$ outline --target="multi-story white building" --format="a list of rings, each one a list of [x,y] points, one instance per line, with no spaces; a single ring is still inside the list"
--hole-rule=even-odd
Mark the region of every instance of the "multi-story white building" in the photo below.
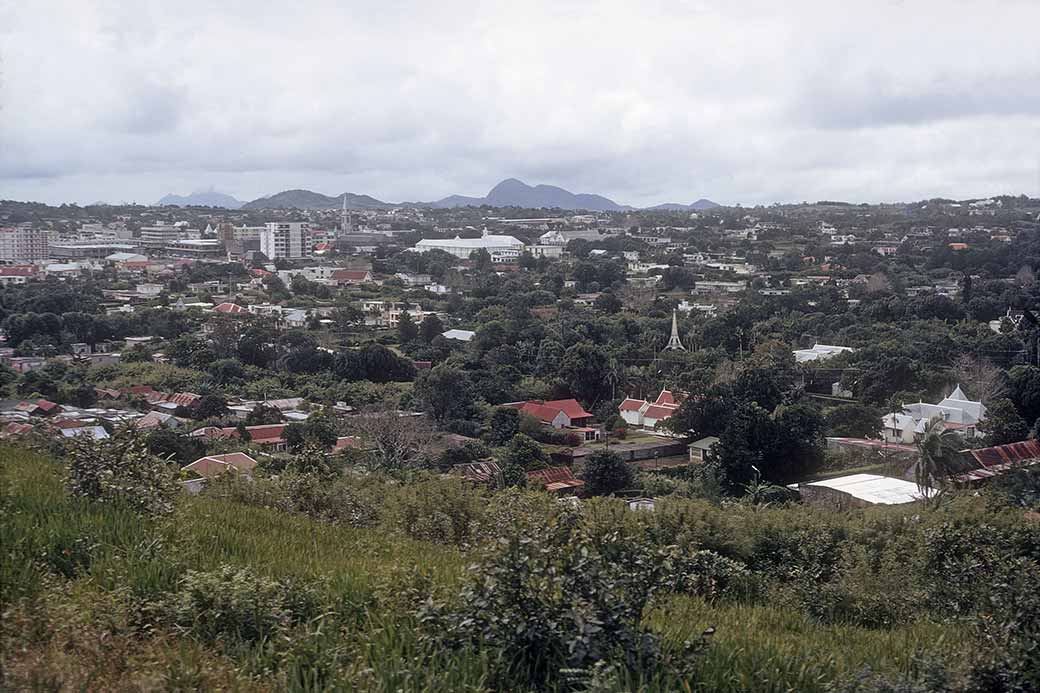
[[[282,259],[299,259],[313,256],[313,243],[309,222],[268,222],[260,236],[260,250],[269,260]]]
[[[482,249],[487,251],[495,262],[507,262],[517,259],[524,252],[524,243],[512,236],[487,234],[486,228],[481,238],[461,238],[457,236],[451,239],[421,239],[412,249],[420,253],[435,249],[441,250],[461,259],[469,259],[472,253]]]
[[[29,226],[0,228],[0,262],[32,262],[49,258],[49,249],[50,231],[43,229],[33,228]]]
[[[169,224],[161,224],[154,226],[145,226],[140,228],[140,242],[142,246],[154,249],[159,249],[172,244],[181,239],[186,237],[183,229],[177,226]]]

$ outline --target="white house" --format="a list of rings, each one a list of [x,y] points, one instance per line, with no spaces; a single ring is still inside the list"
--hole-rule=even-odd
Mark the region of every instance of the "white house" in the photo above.
[[[825,360],[846,352],[850,353],[854,351],[852,348],[841,346],[819,344],[815,344],[811,349],[804,349],[794,350],[794,355],[797,363],[801,363],[805,362]]]
[[[901,412],[891,412],[882,417],[882,434],[885,442],[911,444],[917,441],[924,432],[929,422],[934,419],[940,419],[944,430],[953,430],[968,438],[973,438],[980,435],[976,426],[986,418],[986,408],[981,402],[968,399],[958,384],[953,392],[937,404],[932,404],[920,402],[905,406]]]
[[[632,426],[648,428],[654,428],[658,423],[667,419],[679,408],[679,404],[670,390],[662,390],[655,402],[651,403],[645,400],[639,400],[627,397],[619,406],[619,414],[625,422]]]

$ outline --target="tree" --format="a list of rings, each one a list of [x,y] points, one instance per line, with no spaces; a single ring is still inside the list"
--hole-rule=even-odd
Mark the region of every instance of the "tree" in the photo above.
[[[568,348],[558,369],[559,375],[567,384],[574,395],[582,401],[593,404],[609,394],[608,376],[609,364],[607,353],[603,348],[589,342],[583,342]]]
[[[442,322],[436,314],[428,314],[422,321],[419,328],[419,334],[422,340],[428,344],[444,332],[444,327]]]
[[[511,407],[497,407],[492,411],[488,421],[489,430],[487,436],[488,443],[494,446],[500,446],[509,443],[511,439],[519,433],[519,410]]]
[[[418,338],[419,334],[419,330],[414,321],[410,313],[406,311],[402,311],[399,318],[398,327],[398,336],[399,340],[402,345],[407,344]]]
[[[941,490],[947,486],[950,476],[961,469],[956,457],[962,443],[960,436],[953,431],[945,429],[943,419],[938,416],[927,422],[924,433],[918,444],[918,460],[914,468],[915,481],[922,494],[929,493],[928,489]]]
[[[594,302],[594,308],[607,314],[616,314],[622,309],[623,305],[620,299],[613,292],[606,292],[597,297]]]
[[[1027,421],[1034,421],[1040,417],[1040,367],[1019,365],[1013,368],[1008,372],[1009,384],[1009,398],[1013,401],[1021,416]]]
[[[880,409],[867,405],[855,403],[837,405],[827,413],[827,425],[831,435],[842,437],[863,438],[871,438],[876,436],[881,427],[881,419],[883,414]]]
[[[1022,441],[1029,435],[1029,425],[1018,412],[1013,403],[1008,398],[1001,398],[991,401],[987,407],[985,419],[978,426],[979,431],[985,433],[987,444],[993,446]]]
[[[280,411],[274,407],[269,406],[261,403],[256,405],[247,415],[244,424],[248,426],[272,424],[276,424],[283,421],[283,417]]]
[[[493,260],[490,254],[486,249],[480,248],[470,253],[469,259],[472,267],[476,271],[482,273],[490,271],[493,266]]]
[[[201,397],[198,403],[191,411],[193,419],[201,420],[226,416],[228,412],[227,403],[226,399],[221,395],[217,393],[207,393]]]
[[[291,422],[284,427],[282,437],[285,441],[289,449],[296,451],[301,450],[305,442],[305,434],[303,426],[297,422]]]
[[[429,443],[432,437],[431,427],[425,419],[396,411],[391,407],[389,402],[385,402],[382,408],[368,411],[351,418],[351,428],[371,448],[374,466],[384,470],[394,472],[418,467],[420,463],[428,457]]]
[[[953,361],[953,372],[959,384],[967,387],[974,397],[985,404],[995,399],[1002,397],[1007,390],[1006,379],[1003,370],[995,366],[988,360],[968,354],[962,354]]]
[[[413,398],[416,404],[429,414],[440,424],[453,419],[466,419],[472,415],[475,402],[473,387],[468,375],[462,371],[444,364],[440,364],[434,368],[423,372],[416,381],[413,392]]]
[[[133,429],[123,428],[107,439],[97,440],[89,435],[76,435],[66,440],[67,475],[66,483],[71,495],[97,502],[114,504],[147,515],[165,514],[173,510],[174,501],[181,492],[172,470],[165,461],[150,452],[144,440]]]
[[[545,452],[537,442],[525,434],[517,434],[511,440],[501,460],[503,468],[507,466],[513,466],[527,471],[547,467],[548,458]]]
[[[582,475],[585,482],[585,489],[593,495],[609,495],[625,489],[631,488],[635,482],[635,469],[618,454],[607,450],[600,450],[588,456]]]

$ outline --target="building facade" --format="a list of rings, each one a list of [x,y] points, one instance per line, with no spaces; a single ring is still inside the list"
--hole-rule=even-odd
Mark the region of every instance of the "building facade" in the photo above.
[[[44,229],[33,228],[28,226],[20,226],[0,229],[0,262],[31,262],[45,259],[49,257],[49,250],[50,232]]]
[[[260,236],[260,252],[271,260],[280,259],[299,259],[313,256],[313,243],[309,222],[268,222]]]

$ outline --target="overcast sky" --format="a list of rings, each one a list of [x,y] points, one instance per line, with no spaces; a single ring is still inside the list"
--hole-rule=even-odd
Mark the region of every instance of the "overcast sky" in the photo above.
[[[429,200],[452,194],[482,195],[505,176],[604,194],[622,203],[644,205],[709,198],[733,205],[807,200],[902,201],[938,196],[965,198],[1003,193],[1040,195],[1040,0],[700,0],[460,2],[197,0],[0,0],[0,198],[66,201],[153,202],[168,192],[185,193],[211,186],[245,200],[289,188],[364,193],[386,200]]]

